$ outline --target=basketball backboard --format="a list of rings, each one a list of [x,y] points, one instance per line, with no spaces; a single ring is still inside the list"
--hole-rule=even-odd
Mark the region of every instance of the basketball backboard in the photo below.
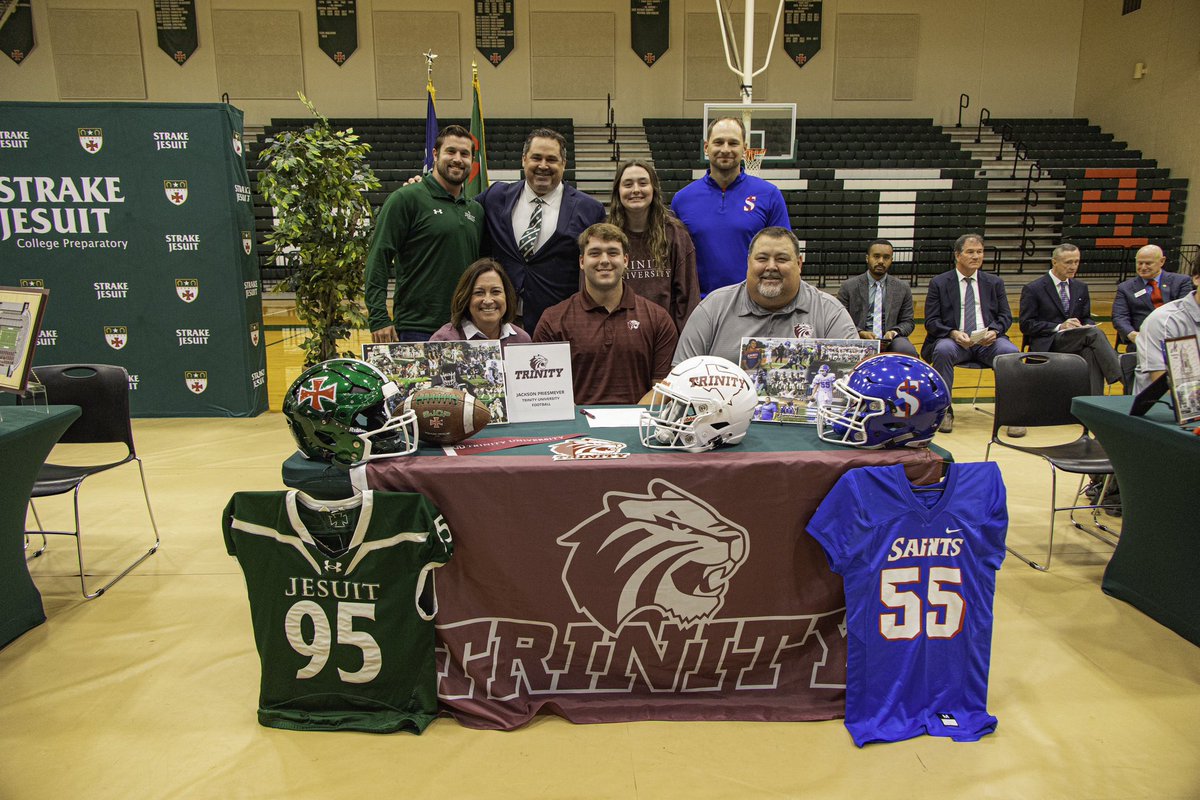
[[[699,138],[703,141],[709,126],[715,120],[728,117],[741,120],[747,130],[747,147],[766,148],[766,153],[763,158],[765,162],[792,160],[794,156],[797,105],[793,103],[763,103],[716,102],[704,104],[704,116]]]

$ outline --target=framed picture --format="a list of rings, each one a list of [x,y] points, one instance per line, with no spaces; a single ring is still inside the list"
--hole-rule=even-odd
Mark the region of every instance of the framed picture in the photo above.
[[[49,293],[45,288],[25,287],[0,287],[0,390],[16,393],[25,393],[34,351]]]
[[[1169,383],[1178,424],[1186,425],[1200,420],[1200,346],[1196,335],[1165,340],[1164,346]]]
[[[491,415],[490,424],[509,423],[504,365],[499,340],[480,340],[475,341],[368,343],[362,346],[362,358],[377,368],[397,384],[400,390],[395,402],[400,403],[418,389],[434,387],[456,388],[471,394],[488,408]]]
[[[759,398],[752,419],[761,422],[817,424],[817,407],[832,401],[834,381],[845,375],[862,360],[879,352],[879,340],[863,340],[772,338],[747,338],[742,339],[740,366],[753,381]]]

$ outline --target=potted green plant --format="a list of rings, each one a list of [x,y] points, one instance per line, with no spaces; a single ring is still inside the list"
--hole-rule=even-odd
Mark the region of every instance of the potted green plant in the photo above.
[[[309,335],[301,342],[306,367],[340,355],[354,357],[350,350],[339,352],[338,341],[347,339],[352,329],[366,326],[362,305],[364,267],[372,232],[372,209],[364,193],[377,190],[382,186],[365,159],[371,148],[349,129],[337,131],[302,93],[300,99],[316,120],[302,131],[281,131],[260,155],[259,192],[274,209],[275,220],[272,232],[264,239],[275,257],[283,256],[294,269],[274,290],[295,292],[297,317],[308,327]]]

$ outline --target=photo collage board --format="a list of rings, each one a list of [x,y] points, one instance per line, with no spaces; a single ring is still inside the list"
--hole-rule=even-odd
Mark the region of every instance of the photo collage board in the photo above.
[[[879,353],[879,340],[812,339],[743,337],[739,365],[753,381],[759,400],[754,411],[753,421],[802,424],[817,424],[817,408],[833,402],[833,383],[847,375],[863,359]]]
[[[444,388],[459,389],[472,395],[489,409],[491,416],[489,424],[509,423],[504,366],[499,340],[471,341],[374,343],[364,344],[362,358],[396,383],[400,390],[394,402],[399,404],[416,391],[425,388]]]

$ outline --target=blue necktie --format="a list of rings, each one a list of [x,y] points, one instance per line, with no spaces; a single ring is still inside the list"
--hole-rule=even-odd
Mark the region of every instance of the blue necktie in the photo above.
[[[1067,289],[1068,285],[1067,281],[1059,281],[1059,294],[1064,314],[1069,314],[1070,302],[1069,294]]]

